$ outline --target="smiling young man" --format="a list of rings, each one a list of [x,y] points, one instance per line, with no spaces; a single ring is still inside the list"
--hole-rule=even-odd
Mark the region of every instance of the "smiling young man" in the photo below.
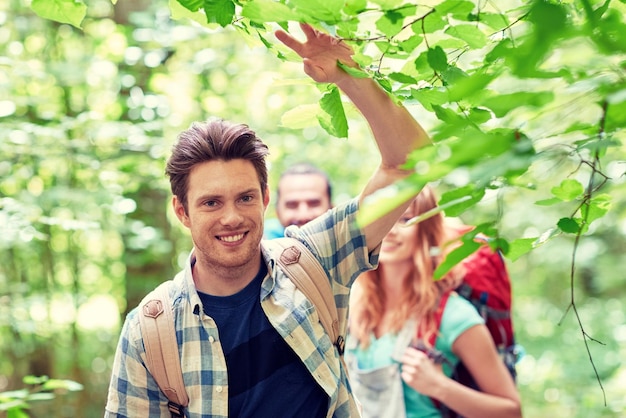
[[[195,124],[180,135],[167,165],[173,196],[173,208],[178,218],[190,231],[194,246],[183,270],[170,283],[169,291],[176,330],[184,382],[189,399],[185,417],[346,417],[359,416],[337,348],[326,334],[312,305],[278,266],[275,254],[262,246],[263,219],[269,200],[266,163],[267,147],[247,125],[214,120]],[[336,65],[338,60],[347,65],[355,65],[351,58],[352,50],[344,42],[301,24],[306,40],[302,43],[281,30],[276,37],[303,58],[304,70],[314,81],[334,83],[351,99],[369,123],[381,156],[381,162],[360,196],[325,213],[302,227],[287,227],[286,235],[301,240],[323,266],[334,291],[342,327],[346,324],[349,288],[359,274],[376,266],[379,243],[406,208],[408,202],[363,228],[355,224],[358,211],[364,197],[410,174],[400,168],[409,152],[428,143],[428,135],[405,109],[395,104],[373,80],[353,77]],[[127,316],[116,353],[108,396],[105,417],[169,417],[167,400],[145,365],[145,350],[136,309]]]

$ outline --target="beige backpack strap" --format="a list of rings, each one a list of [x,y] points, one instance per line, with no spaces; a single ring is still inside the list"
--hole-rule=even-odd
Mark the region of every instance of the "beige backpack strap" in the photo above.
[[[189,401],[184,385],[179,354],[171,303],[168,291],[171,281],[161,284],[141,301],[139,311],[140,325],[146,353],[146,365],[159,387],[169,400],[168,406],[172,417],[183,417],[185,408]]]
[[[345,347],[345,338],[340,335],[338,313],[333,291],[328,277],[324,269],[319,262],[303,243],[296,239],[286,237],[263,241],[266,247],[274,245],[280,248],[277,260],[279,265],[300,291],[309,299],[316,309],[322,325],[341,355],[343,355]]]

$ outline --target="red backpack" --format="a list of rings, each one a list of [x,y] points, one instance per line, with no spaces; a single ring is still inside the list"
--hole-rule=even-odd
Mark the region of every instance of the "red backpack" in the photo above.
[[[504,260],[500,252],[492,250],[489,245],[484,244],[474,253],[464,260],[465,274],[462,284],[455,291],[471,302],[483,318],[502,359],[515,381],[516,375],[515,366],[518,356],[511,315],[511,284]],[[469,387],[480,390],[471,375],[461,361],[454,369],[451,378]],[[452,418],[461,416],[434,399],[433,402],[444,418]],[[448,293],[442,296],[438,310],[435,318],[439,329],[444,308],[447,301]],[[429,356],[438,362],[447,361],[433,349],[427,349]],[[435,347],[436,334],[430,340],[431,347]]]

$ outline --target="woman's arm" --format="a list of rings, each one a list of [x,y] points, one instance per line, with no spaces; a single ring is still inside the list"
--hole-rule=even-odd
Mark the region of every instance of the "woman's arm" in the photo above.
[[[412,348],[407,349],[403,358],[402,376],[406,383],[417,391],[425,395],[436,399],[443,403],[449,408],[468,418],[517,418],[522,416],[521,405],[518,392],[511,376],[497,352],[490,334],[485,325],[476,325],[463,332],[453,344],[452,350],[466,366],[481,389],[481,392],[463,385],[444,375],[440,366],[433,364],[426,354]]]

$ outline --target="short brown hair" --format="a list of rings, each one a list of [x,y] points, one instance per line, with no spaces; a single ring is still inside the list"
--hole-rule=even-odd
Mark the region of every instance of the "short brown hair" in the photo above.
[[[262,193],[265,197],[268,181],[266,158],[270,151],[267,146],[246,124],[236,124],[220,119],[216,119],[203,122],[194,122],[190,128],[180,133],[172,149],[172,154],[167,162],[165,173],[169,176],[172,193],[177,197],[187,212],[188,177],[193,166],[199,163],[216,160],[229,161],[235,159],[242,159],[250,161],[254,166],[258,176]]]

